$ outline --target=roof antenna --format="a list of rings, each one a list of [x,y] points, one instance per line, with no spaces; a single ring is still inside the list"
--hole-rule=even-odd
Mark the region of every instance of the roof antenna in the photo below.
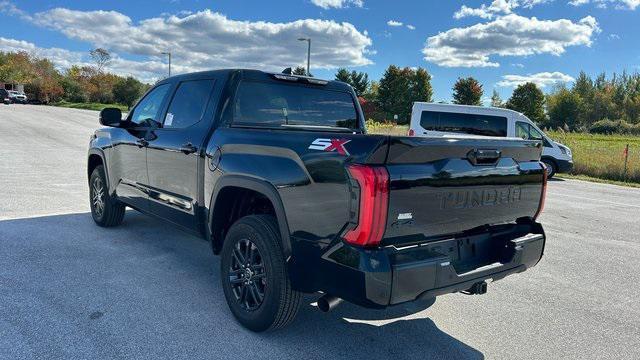
[[[283,74],[292,75],[292,68],[290,67],[286,68],[282,71]]]

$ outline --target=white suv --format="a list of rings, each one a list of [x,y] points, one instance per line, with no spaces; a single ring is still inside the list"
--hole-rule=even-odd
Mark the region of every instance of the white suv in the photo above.
[[[8,90],[9,98],[10,99],[12,103],[17,103],[26,104],[28,100],[26,95],[23,93],[13,90]]]

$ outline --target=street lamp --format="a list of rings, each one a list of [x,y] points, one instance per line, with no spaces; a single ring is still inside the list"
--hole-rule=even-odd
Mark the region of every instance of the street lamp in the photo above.
[[[171,74],[171,52],[163,52],[160,54],[164,55],[168,55],[168,75],[170,78]]]
[[[309,38],[300,38],[297,40],[302,41],[306,41],[308,44],[307,58],[307,62],[306,75],[309,76],[310,76],[310,57],[311,39]]]

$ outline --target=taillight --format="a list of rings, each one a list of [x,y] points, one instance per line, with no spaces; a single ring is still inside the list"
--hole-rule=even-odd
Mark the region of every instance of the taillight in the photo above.
[[[389,176],[386,168],[377,166],[353,165],[349,165],[347,168],[350,175],[359,184],[359,197],[358,224],[354,229],[347,231],[343,237],[348,242],[355,245],[364,246],[377,246],[381,241],[386,227],[389,193]]]
[[[543,173],[543,179],[541,195],[539,204],[538,209],[533,219],[537,219],[542,212],[544,208],[545,204],[547,187],[548,179],[548,172],[546,167],[543,162],[542,164],[544,170]]]
[[[415,135],[415,131],[413,129],[409,129],[408,133],[408,137],[409,136],[411,137]]]

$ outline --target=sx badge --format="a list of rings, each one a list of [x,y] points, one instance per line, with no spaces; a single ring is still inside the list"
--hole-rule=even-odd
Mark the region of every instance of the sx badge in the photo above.
[[[336,139],[316,138],[308,148],[314,150],[319,150],[329,152],[335,151],[342,155],[346,156],[350,155],[345,146],[348,143],[352,140],[344,139]]]

